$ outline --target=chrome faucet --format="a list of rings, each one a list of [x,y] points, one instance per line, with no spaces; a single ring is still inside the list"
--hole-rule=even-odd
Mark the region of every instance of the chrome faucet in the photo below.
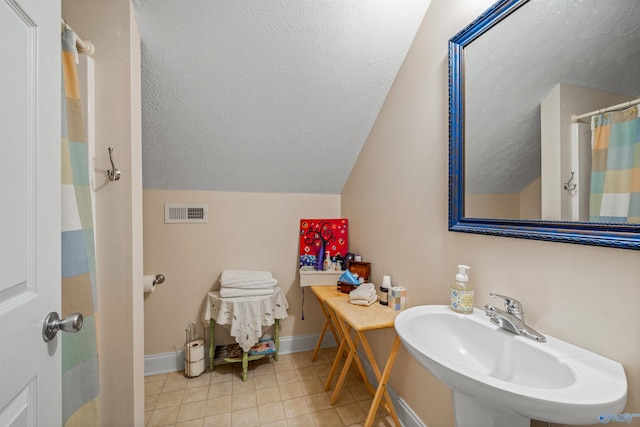
[[[545,336],[526,325],[524,321],[524,314],[522,304],[517,300],[513,298],[493,293],[489,295],[494,298],[498,297],[505,299],[505,311],[489,305],[485,305],[485,314],[490,317],[490,321],[501,328],[512,333],[532,339],[539,342],[546,342]]]

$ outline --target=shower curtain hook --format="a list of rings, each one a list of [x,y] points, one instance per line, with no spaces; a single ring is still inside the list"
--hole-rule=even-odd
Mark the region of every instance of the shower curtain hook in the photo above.
[[[120,170],[116,169],[112,158],[113,147],[108,147],[109,154],[109,158],[111,165],[111,169],[107,171],[109,180],[112,181],[116,181],[120,179],[121,178],[121,174]]]

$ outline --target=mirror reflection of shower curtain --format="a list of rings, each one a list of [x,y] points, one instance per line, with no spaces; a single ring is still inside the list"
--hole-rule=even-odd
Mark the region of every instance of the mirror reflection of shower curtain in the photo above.
[[[590,207],[590,221],[601,222],[640,223],[640,121],[638,117],[638,107],[634,106],[625,110],[600,114],[592,117],[592,161]]]

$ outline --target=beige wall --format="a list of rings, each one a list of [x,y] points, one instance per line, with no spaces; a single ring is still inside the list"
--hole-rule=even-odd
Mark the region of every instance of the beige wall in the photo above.
[[[488,294],[493,291],[513,296],[524,302],[529,324],[544,332],[618,361],[624,365],[629,383],[628,412],[640,412],[640,253],[635,251],[447,232],[448,134],[447,41],[491,4],[494,0],[433,0],[422,25],[345,187],[342,196],[342,215],[350,219],[350,239],[353,250],[363,254],[364,260],[372,262],[373,280],[379,284],[383,275],[390,275],[394,284],[406,286],[408,305],[447,304],[450,285],[459,263],[471,265],[470,277],[475,285],[477,308],[489,302]],[[449,390],[402,350],[390,378],[390,384],[429,427],[454,425]],[[385,357],[391,344],[391,334],[381,334],[371,337],[376,357]]]
[[[98,302],[98,348],[100,372],[100,422],[104,427],[144,425],[144,358],[142,337],[143,331],[142,316],[143,304],[140,277],[142,269],[142,231],[141,220],[142,198],[141,166],[139,38],[129,0],[62,0],[62,15],[78,34],[95,45],[96,117],[96,171],[98,188],[96,192],[96,243]],[[106,171],[109,167],[108,146],[114,147],[115,166],[122,171],[122,179],[113,183],[107,183]]]
[[[284,291],[289,303],[288,318],[281,323],[281,337],[316,333],[320,332],[322,315],[311,292],[306,291],[305,320],[301,319],[302,292],[299,286],[298,262],[299,222],[301,218],[337,218],[340,213],[340,195],[244,193],[231,192],[144,190],[144,274],[164,273],[167,281],[145,296],[145,354],[149,355],[180,351],[185,340],[185,329],[190,321],[196,321],[198,334],[203,334],[202,315],[202,303],[210,289],[219,287],[219,277],[223,269],[250,269],[271,271]],[[207,203],[209,207],[209,219],[207,224],[164,224],[164,203]],[[227,333],[217,334],[223,328],[217,328],[216,340],[231,342]]]

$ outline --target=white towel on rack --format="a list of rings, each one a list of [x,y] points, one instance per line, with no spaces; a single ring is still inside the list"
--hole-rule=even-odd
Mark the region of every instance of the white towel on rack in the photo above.
[[[273,288],[269,289],[248,289],[226,288],[220,288],[220,296],[223,298],[244,297],[249,296],[255,296],[270,295],[274,294],[275,290]]]

